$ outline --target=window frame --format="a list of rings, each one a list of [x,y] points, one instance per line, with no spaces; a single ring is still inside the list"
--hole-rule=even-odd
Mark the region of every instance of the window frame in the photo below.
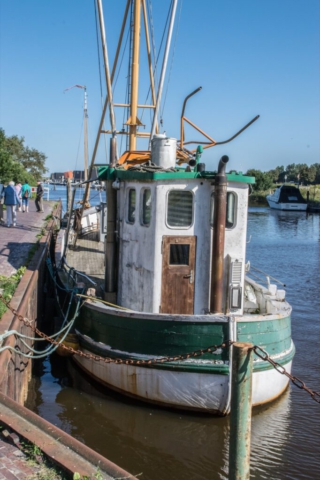
[[[153,204],[152,197],[152,189],[149,187],[143,187],[140,192],[140,222],[141,226],[145,227],[149,227],[151,225],[152,213],[152,202]],[[143,210],[145,205],[144,202],[144,195],[146,191],[150,190],[150,197],[151,201],[150,210],[150,219],[149,223],[144,223],[143,218],[144,218],[144,214]]]
[[[237,225],[237,216],[238,196],[236,192],[232,190],[231,191],[227,191],[227,202],[225,230],[233,230]],[[234,196],[234,207],[233,211],[234,215],[234,222],[232,226],[230,227],[227,226],[228,198],[229,194]],[[213,213],[214,207],[214,197],[215,193],[216,192],[212,191],[210,197],[210,227],[213,228],[214,220],[212,213]]]
[[[167,228],[171,229],[172,230],[187,230],[191,228],[193,226],[194,222],[194,212],[195,208],[194,203],[195,205],[194,198],[194,194],[193,190],[189,189],[188,189],[171,188],[171,189],[167,191],[166,198],[166,207],[165,205],[166,210],[165,221]],[[186,226],[173,226],[168,223],[168,214],[169,200],[169,196],[171,192],[187,192],[191,193],[192,197],[192,208],[191,221],[190,225]]]
[[[136,213],[133,220],[132,222],[129,217],[130,207],[130,192],[133,191],[135,192],[135,213],[137,210],[137,192],[136,188],[130,186],[127,190],[127,194],[126,205],[125,204],[126,210],[126,223],[133,225],[135,224],[136,217]]]

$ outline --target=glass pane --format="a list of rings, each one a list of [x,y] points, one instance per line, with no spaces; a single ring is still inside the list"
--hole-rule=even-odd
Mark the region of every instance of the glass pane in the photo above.
[[[133,223],[134,223],[135,219],[136,201],[136,193],[135,189],[131,189],[129,190],[128,203],[128,222]]]
[[[226,228],[232,228],[235,224],[235,194],[231,192],[227,192],[227,201],[226,220]]]
[[[143,197],[142,216],[142,224],[144,225],[148,225],[150,224],[151,216],[151,190],[146,188],[143,192]]]
[[[167,217],[168,226],[189,227],[192,223],[192,219],[193,197],[192,192],[188,191],[174,190],[169,192],[168,198]]]
[[[226,219],[226,228],[231,228],[235,226],[235,201],[236,197],[234,193],[232,192],[228,192],[227,194],[227,198]],[[214,220],[214,192],[211,196],[210,215],[210,225],[213,226]]]
[[[170,247],[170,265],[189,265],[189,257],[190,245],[186,244],[171,244]]]

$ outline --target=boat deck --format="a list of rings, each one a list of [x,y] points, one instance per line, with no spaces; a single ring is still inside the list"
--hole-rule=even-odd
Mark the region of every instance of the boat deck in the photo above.
[[[77,243],[75,248],[69,248],[67,254],[67,262],[70,267],[83,274],[91,278],[98,285],[104,288],[105,275],[104,256],[104,242],[99,242],[92,238],[92,235],[88,235],[81,238],[78,238]],[[79,275],[78,277],[78,281],[82,281],[86,280]]]

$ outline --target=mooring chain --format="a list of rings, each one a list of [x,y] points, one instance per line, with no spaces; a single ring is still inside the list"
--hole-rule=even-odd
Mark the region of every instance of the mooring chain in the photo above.
[[[87,353],[80,350],[77,350],[51,338],[33,326],[31,322],[16,311],[4,298],[0,293],[0,299],[17,318],[33,331],[52,344],[57,345],[63,349],[68,351],[73,354],[81,357],[99,362],[132,365],[147,365],[158,364],[183,360],[199,357],[207,353],[213,353],[222,348],[230,347],[234,342],[230,340],[219,345],[213,345],[206,348],[180,355],[175,356],[155,358],[144,360],[124,359],[118,358],[104,357]],[[292,383],[300,389],[305,391],[310,394],[311,398],[320,404],[320,392],[317,392],[311,389],[299,378],[290,374],[281,364],[273,360],[265,350],[256,345],[251,348],[259,358],[270,363],[275,369],[279,373],[288,377]]]
[[[269,362],[279,373],[288,377],[294,385],[300,389],[305,391],[310,394],[311,398],[320,404],[320,392],[314,391],[308,387],[306,385],[301,379],[292,375],[280,364],[272,359],[266,351],[262,348],[258,346],[253,346],[253,350],[258,357],[265,361]]]
[[[103,357],[98,355],[94,355],[77,350],[51,338],[33,326],[31,322],[20,314],[10,305],[9,300],[8,303],[0,293],[0,298],[7,307],[17,318],[34,332],[52,344],[57,345],[63,349],[81,357],[99,362],[120,364],[135,365],[149,365],[153,364],[177,361],[201,356],[207,353],[213,353],[219,349],[230,346],[233,342],[229,341],[223,343],[219,345],[213,345],[206,348],[180,355],[155,358],[145,360],[123,359],[119,358]]]

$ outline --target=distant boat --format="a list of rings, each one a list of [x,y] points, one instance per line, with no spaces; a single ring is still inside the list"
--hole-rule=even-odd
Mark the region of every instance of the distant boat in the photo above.
[[[266,196],[267,201],[270,207],[274,209],[290,211],[306,211],[308,205],[306,201],[301,194],[300,189],[291,185],[282,185],[276,189],[273,193]]]

